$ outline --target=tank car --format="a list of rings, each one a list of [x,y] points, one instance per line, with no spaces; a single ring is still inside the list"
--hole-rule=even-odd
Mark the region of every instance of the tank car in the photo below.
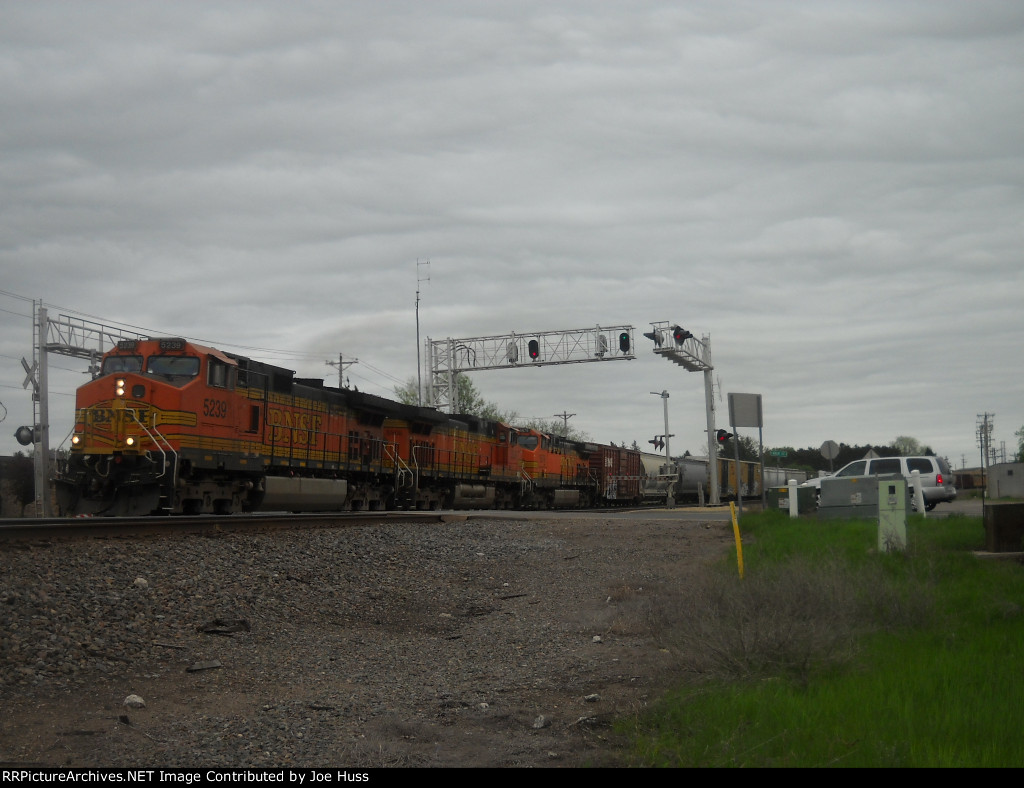
[[[662,455],[643,453],[642,458],[645,473],[644,482],[644,501],[651,502],[710,501],[710,478],[708,457],[688,456],[666,460]],[[760,462],[740,461],[737,474],[737,465],[735,460],[717,456],[716,460],[721,500],[736,499],[737,491],[745,499],[762,497],[762,476]],[[764,471],[764,480],[769,487],[784,484],[789,479],[806,480],[806,473],[797,469],[766,467]]]

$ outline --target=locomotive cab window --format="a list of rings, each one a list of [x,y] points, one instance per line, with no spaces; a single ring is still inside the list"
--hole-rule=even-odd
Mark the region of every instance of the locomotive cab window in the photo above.
[[[236,377],[235,368],[215,358],[210,357],[208,368],[208,382],[211,387],[233,389]]]
[[[141,372],[143,361],[142,356],[134,355],[128,356],[111,356],[104,359],[102,366],[102,375],[126,372]]]
[[[535,435],[527,434],[518,436],[518,442],[519,446],[529,451],[536,450],[539,444],[539,438]]]
[[[192,356],[150,356],[147,365],[147,372],[154,375],[158,375],[170,378],[184,378],[186,382],[198,376],[200,369],[200,358]]]

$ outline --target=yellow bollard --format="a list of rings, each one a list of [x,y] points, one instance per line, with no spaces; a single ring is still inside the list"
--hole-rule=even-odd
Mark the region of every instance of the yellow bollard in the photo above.
[[[734,533],[736,544],[739,575],[742,580],[744,573],[742,550],[742,543],[737,519],[735,502],[730,501],[730,508]]]

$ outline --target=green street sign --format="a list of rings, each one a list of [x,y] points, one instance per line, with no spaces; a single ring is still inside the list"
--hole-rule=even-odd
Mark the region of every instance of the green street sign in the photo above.
[[[768,452],[769,456],[780,457],[788,457],[788,451],[784,450],[769,450]]]

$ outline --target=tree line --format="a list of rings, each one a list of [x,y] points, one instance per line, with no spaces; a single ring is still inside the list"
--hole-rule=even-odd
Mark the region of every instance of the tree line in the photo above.
[[[831,460],[824,457],[819,448],[811,447],[799,449],[789,446],[764,447],[766,464],[803,470],[810,475],[837,470],[850,462],[864,458],[870,451],[881,457],[935,455],[934,450],[910,436],[899,436],[886,445],[839,443],[838,455]],[[572,440],[586,441],[591,439],[588,434],[574,429],[565,422],[554,419],[525,419],[516,412],[499,408],[496,404],[485,400],[467,375],[456,374],[456,383],[461,412],[482,418],[536,430],[544,433],[564,436]],[[394,390],[397,399],[406,404],[419,404],[418,384],[416,378],[411,378],[403,385],[396,386]],[[759,447],[756,440],[739,435],[739,458],[750,462],[759,460]],[[719,455],[728,458],[735,457],[735,437],[731,437],[719,446]],[[1015,434],[1018,440],[1018,449],[1011,461],[1024,462],[1024,425]],[[623,442],[621,446],[653,453],[653,449],[634,440],[631,445]],[[767,456],[769,450],[786,451],[786,457]]]

